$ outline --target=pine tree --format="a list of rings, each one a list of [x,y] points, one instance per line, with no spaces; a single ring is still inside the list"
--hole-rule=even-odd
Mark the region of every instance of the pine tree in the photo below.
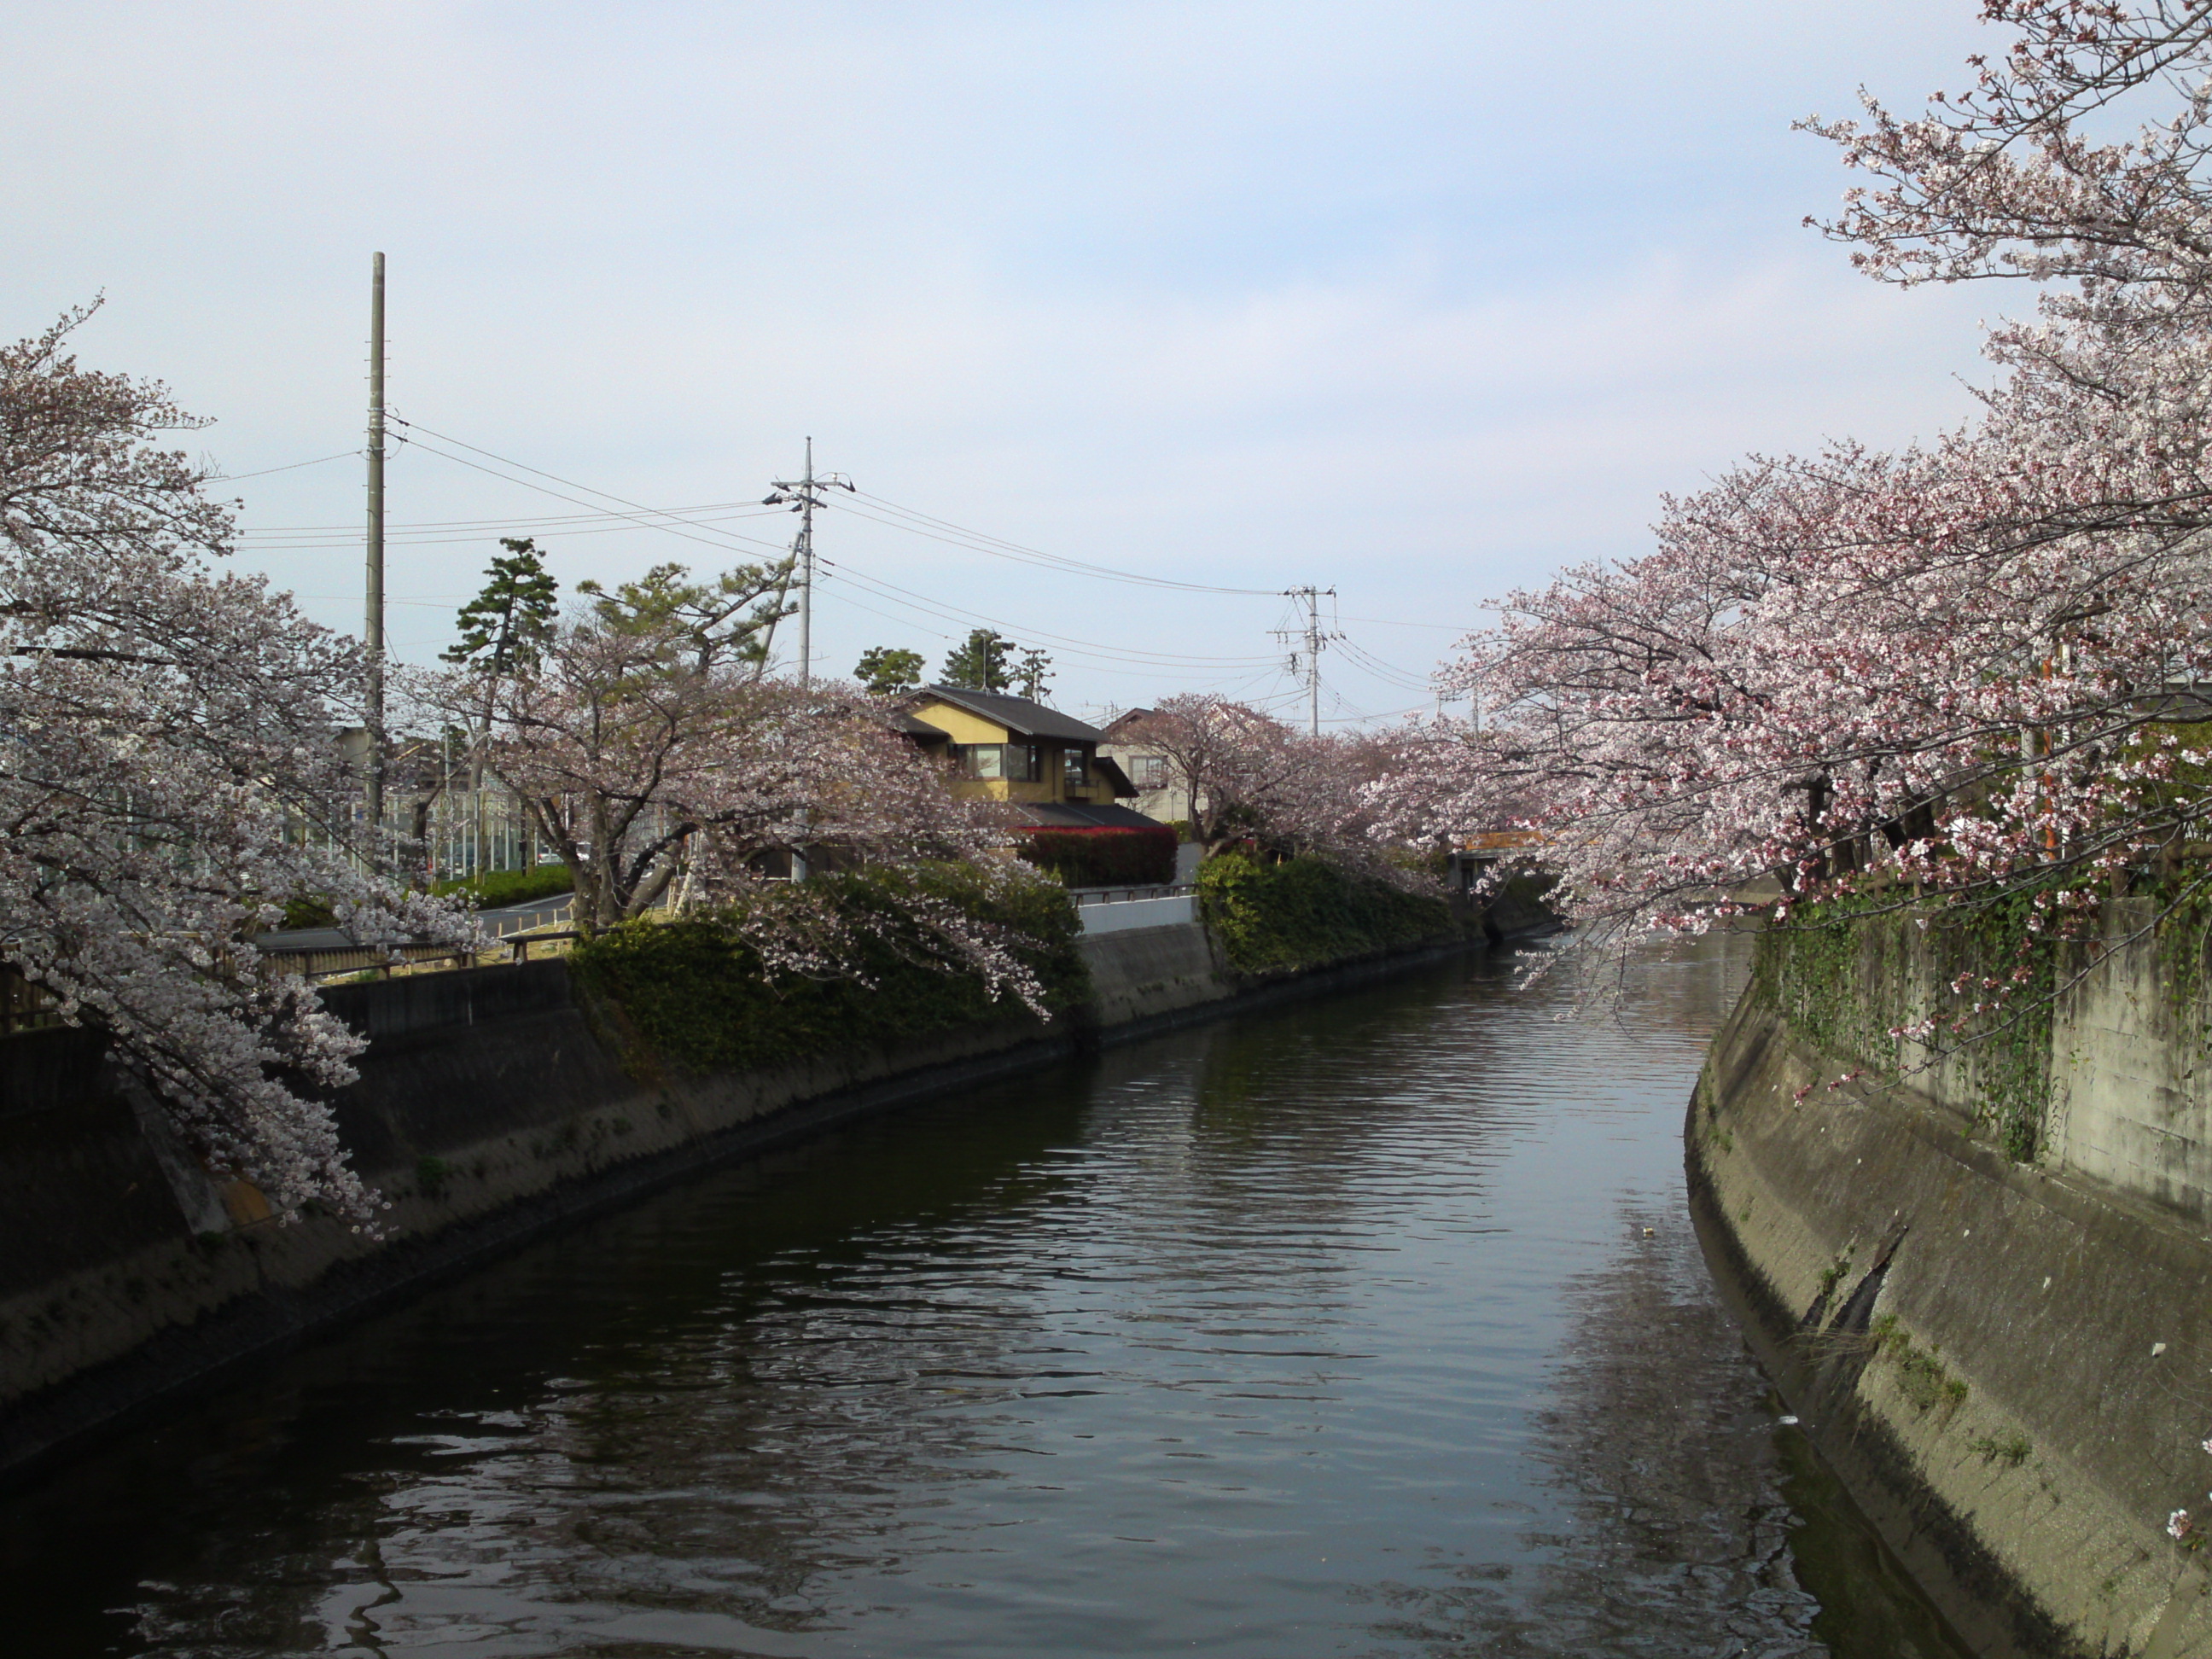
[[[557,604],[558,584],[545,570],[532,539],[504,538],[500,540],[507,555],[492,559],[483,591],[456,615],[459,641],[441,654],[444,661],[464,666],[475,666],[493,678],[532,665],[553,629]]]
[[[872,696],[890,696],[918,687],[926,660],[921,653],[902,648],[873,647],[863,653],[854,671],[854,676]]]
[[[1030,648],[1024,651],[1010,678],[1012,685],[1024,696],[1032,701],[1042,701],[1050,684],[1052,658],[1042,649]]]
[[[1007,691],[1013,684],[1007,658],[1016,647],[1015,642],[987,628],[974,629],[965,642],[947,655],[944,672],[945,684],[995,692]]]

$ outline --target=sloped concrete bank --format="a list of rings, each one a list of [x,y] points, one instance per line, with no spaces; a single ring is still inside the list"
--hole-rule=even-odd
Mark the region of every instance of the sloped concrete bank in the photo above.
[[[2212,1201],[2201,1178],[2212,1139],[2212,1069],[2205,1062],[2202,1015],[2164,982],[2156,948],[2146,942],[2106,950],[2056,1011],[2036,1163],[2016,1162],[1992,1146],[1985,1102],[1957,1065],[1908,1073],[1914,1087],[1836,1082],[1864,1062],[1814,1048],[1754,983],[1718,1037],[1691,1106],[1685,1139],[1692,1202],[1709,1258],[1802,1429],[1972,1645],[1989,1655],[2125,1655],[2155,1659],[2212,1655],[2212,1582],[2200,1535],[2169,1537],[2172,1511],[2212,1522]],[[2148,914],[2123,902],[2107,915],[2107,938],[2118,942]],[[1865,981],[1914,976],[1869,962]]]
[[[1260,984],[1235,975],[1203,927],[1189,925],[1100,934],[1083,942],[1095,998],[1084,1014],[1047,1027],[1023,1017],[890,1051],[857,1048],[772,1072],[644,1079],[626,1071],[556,961],[331,988],[328,1003],[373,1040],[357,1082],[334,1103],[356,1167],[393,1202],[376,1243],[325,1217],[279,1227],[260,1215],[252,1189],[222,1192],[165,1136],[158,1113],[106,1062],[98,1037],[78,1030],[32,1033],[0,1044],[0,1480],[21,1478],[161,1402],[577,1219],[850,1119],[1046,1066],[1079,1052],[1280,999],[1322,994],[1484,945],[1453,942]]]

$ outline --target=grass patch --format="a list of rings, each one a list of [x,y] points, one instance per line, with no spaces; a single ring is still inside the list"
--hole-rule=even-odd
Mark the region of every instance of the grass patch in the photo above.
[[[1871,1330],[1879,1351],[1895,1365],[1900,1391],[1917,1409],[1923,1413],[1938,1406],[1954,1407],[1965,1401],[1970,1389],[1964,1380],[1952,1376],[1934,1352],[1916,1346],[1892,1314],[1875,1320]]]
[[[1824,1297],[1831,1294],[1849,1271],[1852,1259],[1850,1250],[1845,1249],[1837,1259],[1824,1268],[1820,1277],[1820,1293]]]
[[[1984,1436],[1970,1442],[1969,1449],[1982,1457],[1985,1463],[2004,1462],[2008,1467],[2018,1467],[2033,1452],[2033,1443],[2027,1437],[2015,1432],[2002,1437]]]

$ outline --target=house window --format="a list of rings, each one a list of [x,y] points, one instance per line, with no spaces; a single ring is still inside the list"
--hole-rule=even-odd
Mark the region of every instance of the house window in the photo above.
[[[1033,744],[955,744],[949,746],[958,774],[962,778],[1022,781],[1037,781],[1041,773],[1040,750]]]
[[[1132,763],[1132,781],[1140,789],[1151,790],[1166,787],[1168,781],[1166,757],[1157,756],[1133,757]]]
[[[1087,787],[1090,778],[1088,757],[1084,750],[1072,747],[1063,750],[1063,785],[1067,789],[1079,789]]]

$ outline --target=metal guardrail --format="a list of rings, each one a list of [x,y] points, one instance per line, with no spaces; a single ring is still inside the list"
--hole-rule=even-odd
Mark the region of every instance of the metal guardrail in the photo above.
[[[1194,884],[1165,884],[1069,889],[1069,896],[1079,908],[1086,905],[1193,896],[1198,890]]]
[[[487,929],[494,938],[502,939],[551,923],[571,923],[574,918],[574,894],[555,896],[543,910],[509,916],[497,916],[489,920]]]
[[[489,951],[425,945],[398,946],[400,960],[394,963],[387,952],[365,947],[340,950],[268,951],[261,958],[280,973],[296,974],[313,981],[368,974],[388,979],[395,968],[404,971],[442,963],[452,969],[497,964],[498,944],[505,945],[504,963],[511,964],[529,961],[533,945],[569,944],[581,936],[573,929],[556,932],[512,933],[496,941]]]

